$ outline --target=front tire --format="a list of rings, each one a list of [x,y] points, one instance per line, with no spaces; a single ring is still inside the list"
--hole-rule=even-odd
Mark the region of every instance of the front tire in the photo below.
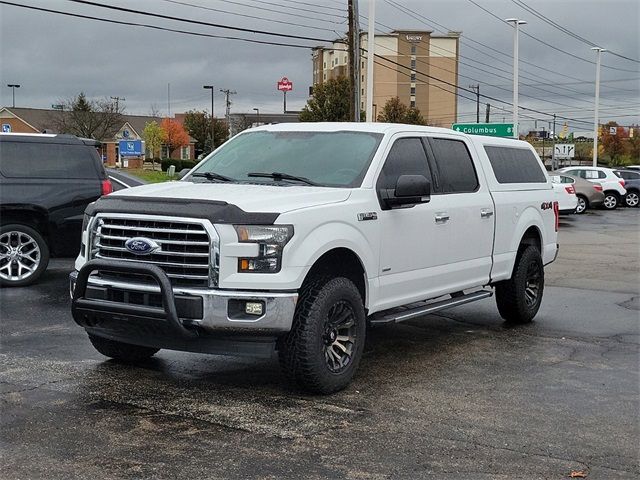
[[[605,196],[603,205],[605,209],[609,210],[613,210],[617,208],[619,203],[619,197],[617,193],[615,192],[605,192]]]
[[[533,246],[523,246],[519,251],[514,268],[511,279],[500,282],[496,285],[496,302],[501,317],[507,322],[513,324],[522,324],[529,323],[536,315],[541,304],[544,287],[544,270],[541,255],[537,248]]]
[[[624,198],[626,206],[632,208],[638,207],[638,206],[640,202],[640,197],[638,192],[636,191],[628,191]]]
[[[149,358],[159,351],[160,349],[129,344],[89,334],[89,339],[96,350],[103,355],[127,363],[135,363]]]
[[[33,283],[40,277],[47,267],[49,260],[49,249],[43,237],[38,231],[31,227],[19,224],[8,224],[0,227],[0,286],[25,286]]]
[[[366,319],[362,297],[353,282],[345,278],[316,277],[306,281],[300,293],[291,331],[279,341],[279,353],[280,363],[284,374],[302,389],[312,393],[327,394],[344,389],[350,382],[358,367],[363,352],[366,330]]]

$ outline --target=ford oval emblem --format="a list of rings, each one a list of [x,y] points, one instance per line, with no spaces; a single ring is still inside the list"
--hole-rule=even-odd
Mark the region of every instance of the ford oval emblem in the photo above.
[[[136,237],[128,239],[125,243],[125,248],[130,252],[137,255],[148,255],[154,252],[160,248],[160,245],[154,241],[150,239],[142,237]]]

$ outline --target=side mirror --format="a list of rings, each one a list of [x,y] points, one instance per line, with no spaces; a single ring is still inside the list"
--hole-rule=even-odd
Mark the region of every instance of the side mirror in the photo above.
[[[187,168],[183,168],[177,175],[177,179],[180,180],[192,169]]]
[[[429,181],[422,175],[401,175],[398,179],[396,183],[395,189],[383,189],[380,193],[381,198],[387,209],[402,207],[407,207],[422,203],[426,203],[430,201],[431,185]]]

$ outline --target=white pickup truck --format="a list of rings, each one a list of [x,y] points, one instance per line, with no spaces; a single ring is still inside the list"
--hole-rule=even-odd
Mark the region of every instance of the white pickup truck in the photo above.
[[[70,278],[73,319],[85,328],[94,347],[106,356],[135,363],[163,349],[222,354],[271,355],[277,349],[284,373],[306,391],[328,393],[347,387],[361,360],[367,329],[379,324],[415,319],[439,310],[496,295],[499,314],[510,323],[530,322],[540,307],[544,284],[544,267],[557,256],[558,205],[543,166],[530,144],[516,140],[464,135],[447,129],[378,123],[303,123],[264,126],[241,132],[207,157],[180,181],[131,188],[99,199],[86,210],[81,250]]]

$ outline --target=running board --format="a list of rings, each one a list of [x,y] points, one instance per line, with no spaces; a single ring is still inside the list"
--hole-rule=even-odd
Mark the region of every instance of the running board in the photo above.
[[[481,290],[467,294],[457,295],[447,299],[432,303],[421,302],[418,306],[408,307],[401,307],[384,312],[378,317],[375,313],[370,320],[371,325],[375,325],[391,323],[397,323],[412,319],[420,316],[437,312],[446,309],[490,297],[494,294],[488,290]]]

